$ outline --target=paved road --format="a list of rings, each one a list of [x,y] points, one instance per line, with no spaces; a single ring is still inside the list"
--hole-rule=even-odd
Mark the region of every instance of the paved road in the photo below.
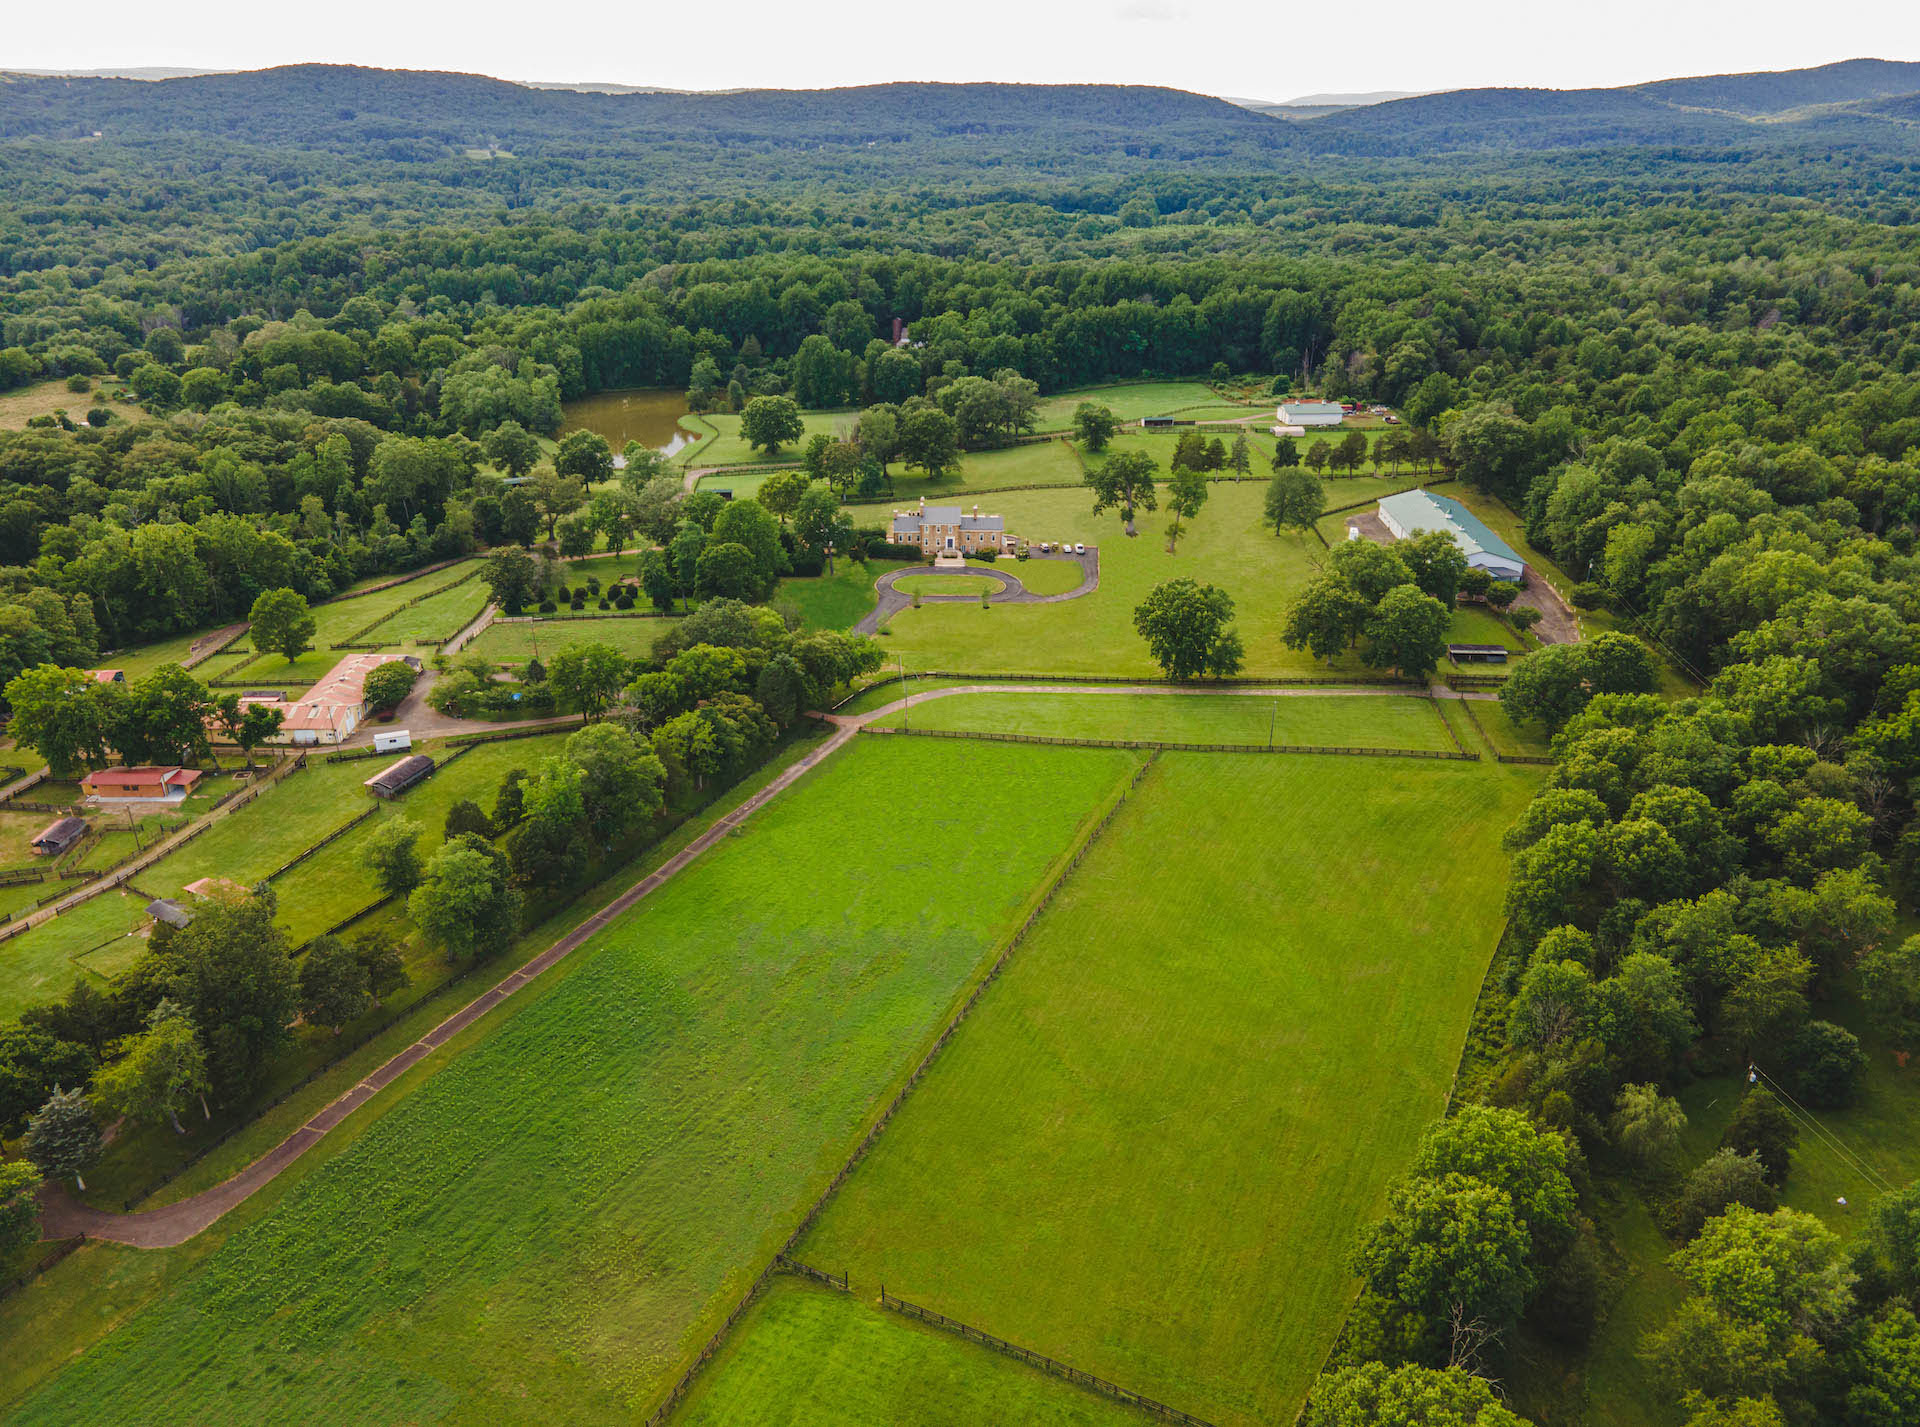
[[[894,590],[894,582],[905,576],[927,576],[990,575],[1004,582],[1001,591],[988,595],[989,604],[1052,604],[1080,598],[1099,589],[1098,546],[1091,546],[1084,555],[1032,553],[1028,559],[1078,563],[1082,569],[1082,583],[1074,589],[1060,594],[1044,595],[1027,590],[1019,578],[996,563],[993,567],[975,566],[941,569],[923,565],[906,567],[883,574],[874,582],[878,595],[877,607],[853,627],[853,633],[872,635],[890,616],[911,605],[911,597]],[[923,594],[922,599],[938,602],[975,602],[978,596]]]

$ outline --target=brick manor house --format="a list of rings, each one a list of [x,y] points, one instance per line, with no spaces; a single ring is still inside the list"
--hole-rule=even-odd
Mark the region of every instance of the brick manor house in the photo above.
[[[1003,515],[982,515],[977,504],[967,514],[957,505],[928,505],[922,497],[916,510],[894,512],[889,531],[889,542],[898,545],[917,545],[929,560],[942,553],[973,554],[983,551],[1010,553],[1017,548],[1018,541],[1005,531]]]

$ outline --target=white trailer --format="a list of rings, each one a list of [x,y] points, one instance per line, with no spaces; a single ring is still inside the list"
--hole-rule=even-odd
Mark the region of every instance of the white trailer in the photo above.
[[[408,750],[411,746],[410,730],[377,731],[374,736],[374,747],[377,752],[383,753]]]

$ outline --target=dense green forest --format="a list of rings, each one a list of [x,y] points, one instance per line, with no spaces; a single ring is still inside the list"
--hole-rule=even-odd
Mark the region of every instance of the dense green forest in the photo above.
[[[1675,1087],[1779,1053],[1783,1082],[1810,1105],[1844,1104],[1858,1078],[1859,1046],[1825,1011],[1862,984],[1890,1042],[1920,1050],[1920,940],[1907,940],[1920,854],[1912,801],[1920,762],[1920,145],[1908,125],[1914,67],[1862,63],[1792,76],[1737,76],[1574,95],[1476,90],[1297,123],[1170,91],[889,86],[841,95],[609,96],[538,92],[468,77],[306,69],[155,84],[16,80],[0,86],[0,387],[62,379],[77,389],[71,418],[0,435],[0,599],[0,683],[24,666],[240,618],[264,589],[326,595],[363,576],[531,536],[560,497],[498,480],[502,428],[554,435],[566,398],[654,385],[907,410],[966,380],[1017,373],[1046,393],[1122,378],[1220,373],[1394,405],[1579,581],[1574,601],[1653,641],[1701,683],[1694,698],[1655,698],[1646,660],[1605,639],[1530,656],[1508,692],[1510,710],[1555,734],[1552,782],[1517,829],[1503,1021],[1479,1027],[1469,1112],[1435,1135],[1356,1264],[1367,1287],[1311,1421],[1373,1421],[1391,1368],[1503,1367],[1511,1332],[1579,1347],[1607,1306],[1606,1255],[1590,1211],[1594,1183],[1661,1168]],[[1760,1089],[1724,1156],[1657,1183],[1692,1293],[1649,1348],[1657,1375],[1699,1423],[1920,1421],[1914,1190],[1889,1197],[1849,1245],[1773,1202],[1789,1156]],[[1504,1421],[1451,1375],[1460,1420]],[[139,399],[86,415],[96,385]]]

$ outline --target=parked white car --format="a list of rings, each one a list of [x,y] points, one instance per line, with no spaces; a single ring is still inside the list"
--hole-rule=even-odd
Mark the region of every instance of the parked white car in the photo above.
[[[1075,542],[1073,550],[1076,555],[1084,555],[1086,552],[1086,546],[1082,543]]]

